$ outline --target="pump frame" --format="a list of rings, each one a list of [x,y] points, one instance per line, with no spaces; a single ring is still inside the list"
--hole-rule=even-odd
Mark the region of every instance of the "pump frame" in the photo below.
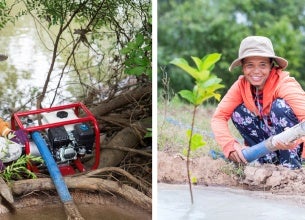
[[[99,129],[98,124],[94,116],[90,111],[84,104],[80,102],[64,105],[47,108],[45,108],[14,113],[11,118],[11,127],[14,131],[18,128],[24,130],[28,135],[32,132],[37,131],[41,131],[46,129],[68,125],[85,122],[89,122],[93,124],[95,135],[95,159],[94,163],[91,168],[91,170],[97,169],[99,165],[100,155],[100,140]],[[59,122],[45,124],[41,125],[27,127],[26,128],[22,122],[22,117],[27,117],[31,115],[38,115],[42,113],[48,113],[62,110],[66,110],[68,109],[72,109],[78,118],[74,119],[63,120]],[[87,171],[78,156],[77,159],[72,161],[76,167],[80,172]],[[28,140],[25,144],[25,152],[28,156],[30,153],[30,145]],[[64,169],[60,171],[64,174],[69,174],[69,171],[65,171]],[[85,116],[80,116],[81,109],[85,114]],[[32,170],[39,172],[37,168],[31,167]]]

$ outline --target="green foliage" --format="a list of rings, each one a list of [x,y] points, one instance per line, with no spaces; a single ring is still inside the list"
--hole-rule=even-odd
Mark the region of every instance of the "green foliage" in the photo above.
[[[196,185],[198,182],[198,181],[197,177],[193,176],[191,179],[192,184]]]
[[[179,58],[174,59],[171,63],[181,68],[187,73],[194,78],[195,82],[195,86],[194,86],[192,91],[188,90],[183,90],[179,92],[181,96],[192,104],[196,106],[201,105],[205,101],[213,97],[219,100],[221,95],[215,92],[215,91],[219,89],[225,87],[220,83],[222,80],[216,76],[211,74],[210,72],[214,67],[216,62],[220,61],[221,54],[215,53],[206,56],[201,59],[197,57],[192,57],[192,58],[196,65],[196,68],[190,66],[186,60]]]
[[[22,10],[17,12],[18,13],[12,14],[11,13],[11,6],[8,5],[7,1],[2,0],[0,3],[0,30],[5,27],[6,24],[7,26],[7,23],[14,23],[16,19],[17,19],[21,16],[25,14],[26,13]],[[14,3],[17,4],[18,4],[18,2]]]
[[[35,174],[36,173],[34,173],[27,169],[27,164],[34,162],[41,163],[43,162],[43,159],[41,157],[37,157],[30,155],[23,155],[15,161],[10,164],[11,165],[6,166],[5,170],[0,173],[0,177],[4,179],[7,182],[9,182],[13,180],[19,180],[27,178],[37,178]]]
[[[202,139],[202,135],[197,134],[193,134],[193,126],[197,107],[207,100],[214,97],[218,100],[220,99],[220,94],[216,93],[217,90],[224,87],[220,82],[223,80],[214,75],[210,71],[215,67],[215,63],[219,61],[222,54],[214,53],[207,55],[201,59],[197,57],[192,57],[192,58],[196,65],[196,68],[190,66],[186,60],[179,58],[174,59],[171,63],[184,70],[185,72],[193,77],[195,81],[195,84],[192,91],[188,90],[183,90],[179,92],[180,96],[185,99],[194,105],[192,129],[186,133],[189,138],[189,146],[187,152],[188,156],[190,151],[194,151],[201,147],[205,145],[205,143]]]
[[[1,1],[0,4],[0,29],[4,27],[6,23],[10,21],[11,19],[11,17],[7,14],[9,13],[7,9],[6,2],[7,1]]]
[[[36,178],[36,174],[27,169],[27,165],[28,165],[34,162],[35,163],[43,163],[43,159],[40,157],[38,157],[30,155],[22,155],[22,156],[5,167],[5,168],[0,174],[0,178],[4,179],[7,183],[8,182],[15,180],[19,180],[27,178]],[[5,137],[5,145],[1,150],[4,156],[5,157],[8,152],[9,145],[12,143],[11,140],[16,135],[12,133],[10,133],[6,139]]]
[[[149,28],[150,32],[144,31],[139,32],[135,37],[134,41],[129,42],[120,52],[126,56],[125,63],[125,73],[131,75],[139,76],[144,75],[142,74],[147,75],[151,80],[152,76],[152,47],[151,32],[151,28]],[[148,24],[151,26],[151,23]]]
[[[269,37],[272,41],[276,54],[285,58],[289,61],[289,65],[287,69],[301,84],[305,89],[305,80],[302,76],[303,70],[303,58],[305,55],[305,49],[303,46],[305,42],[305,6],[304,2],[296,0],[266,0],[252,1],[248,0],[244,1],[234,0],[208,0],[204,1],[200,0],[190,1],[182,0],[170,0],[168,1],[159,1],[158,8],[158,67],[158,84],[160,89],[162,77],[161,69],[166,69],[170,78],[171,88],[176,92],[186,88],[191,88],[193,83],[190,76],[182,76],[182,71],[178,73],[167,63],[175,57],[186,57],[190,54],[212,53],[214,51],[220,51],[222,55],[222,60],[214,69],[224,81],[226,85],[226,89],[220,90],[223,95],[241,73],[240,68],[237,68],[231,73],[227,70],[232,61],[237,58],[239,45],[242,39],[249,35],[263,35]]]
[[[49,23],[49,27],[56,25],[62,25],[69,21],[69,19],[73,17],[76,13],[78,22],[85,24],[89,20],[94,19],[93,25],[100,27],[106,23],[108,19],[104,18],[104,16],[115,17],[119,13],[117,9],[122,3],[122,1],[106,1],[102,2],[98,0],[84,0],[80,1],[62,0],[56,0],[52,1],[44,0],[26,0],[25,3],[27,7],[27,11],[31,11],[40,19],[45,20]],[[132,2],[129,0],[128,4]]]
[[[243,179],[244,177],[244,170],[245,166],[241,164],[233,163],[227,163],[219,170],[225,174],[233,177],[237,177],[239,179]]]
[[[203,141],[203,136],[200,134],[194,134],[191,136],[191,130],[188,130],[187,135],[190,139],[191,138],[191,145],[190,147],[191,151],[194,151],[198,149],[203,146],[205,146],[206,142]]]
[[[200,134],[192,134],[192,131],[190,130],[187,131],[187,136],[190,140],[190,145],[191,143],[190,148],[191,152],[193,152],[202,147],[206,145],[206,143],[203,139],[203,136]],[[188,152],[188,149],[186,148],[184,148],[182,154],[183,152],[183,155],[187,156]]]
[[[147,128],[147,131],[144,137],[145,138],[151,138],[152,136],[152,128]]]

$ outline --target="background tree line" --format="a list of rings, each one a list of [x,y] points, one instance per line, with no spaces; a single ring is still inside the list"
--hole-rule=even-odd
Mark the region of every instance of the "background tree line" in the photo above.
[[[305,88],[305,80],[304,76],[305,62],[303,61],[305,56],[305,50],[304,46],[305,42],[305,5],[303,1],[295,0],[259,0],[255,1],[247,0],[242,1],[236,0],[196,0],[192,1],[182,0],[158,0],[158,86],[159,90],[164,88],[164,79],[168,76],[169,87],[167,92],[171,91],[176,92],[184,88],[190,88],[192,84],[191,78],[173,66],[168,63],[176,57],[181,57],[188,59],[192,56],[202,57],[210,53],[221,53],[222,57],[220,61],[216,66],[213,72],[219,77],[223,79],[223,83],[226,87],[221,91],[223,95],[242,72],[237,68],[231,73],[227,70],[232,61],[237,58],[240,41],[245,37],[249,35],[262,35],[268,37],[272,40],[274,48],[276,54],[285,58],[289,61],[289,65],[287,69],[300,83],[303,88]]]

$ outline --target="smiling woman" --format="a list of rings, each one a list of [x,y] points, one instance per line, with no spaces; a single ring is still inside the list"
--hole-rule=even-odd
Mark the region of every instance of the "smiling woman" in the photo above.
[[[270,58],[262,57],[248,57],[243,59],[242,64],[243,72],[245,77],[250,83],[252,85],[258,89],[258,90],[262,90],[265,84],[267,79],[269,76],[272,65],[270,62]]]
[[[230,71],[237,66],[242,66],[243,75],[236,81],[228,91],[219,104],[213,116],[211,124],[216,140],[222,148],[225,155],[229,160],[240,163],[247,163],[242,152],[244,148],[253,146],[267,139],[272,136],[280,133],[289,127],[292,127],[305,119],[304,108],[305,110],[305,93],[295,78],[289,76],[289,72],[283,71],[288,65],[288,61],[281,57],[275,55],[272,43],[269,38],[261,36],[250,36],[242,40],[240,45],[238,58],[234,60],[229,68]],[[276,143],[276,151],[268,153],[258,159],[258,163],[267,163],[280,164],[286,167],[293,169],[301,168],[303,147],[301,138],[296,143]],[[231,135],[227,124],[230,118],[244,140],[244,143],[240,143]]]

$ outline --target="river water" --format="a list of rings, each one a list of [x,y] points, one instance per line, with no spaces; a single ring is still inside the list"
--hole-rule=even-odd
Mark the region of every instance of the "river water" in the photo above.
[[[37,28],[31,16],[23,16],[14,24],[8,24],[5,28],[0,30],[0,54],[4,54],[8,56],[7,60],[0,63],[0,70],[1,80],[6,80],[5,77],[12,77],[12,75],[16,75],[17,85],[17,90],[21,91],[25,95],[20,96],[20,102],[22,105],[26,103],[30,97],[29,95],[31,90],[35,88],[39,91],[42,91],[51,64],[52,54],[52,44],[47,45],[48,43],[44,44],[41,40],[41,36],[37,33]],[[44,106],[48,106],[53,101],[54,92],[60,77],[62,63],[61,63],[59,58],[55,64],[48,87],[47,96],[43,102]],[[70,79],[64,74],[58,94],[60,94],[58,97],[63,99],[71,96],[67,89],[66,82]],[[6,91],[2,91],[3,95],[1,100],[2,108],[5,101],[10,102],[10,99],[6,96],[15,95],[13,85]],[[57,99],[54,104],[61,102]],[[47,38],[43,38],[47,43]],[[31,108],[31,105],[26,107]]]
[[[265,192],[253,192],[245,190],[240,190],[221,187],[212,187],[196,186],[193,188],[194,202],[191,206],[190,194],[187,185],[176,185],[158,184],[158,193],[157,212],[158,220],[165,220],[169,219],[182,220],[219,220],[224,219],[231,220],[305,220],[305,206],[300,203],[296,200],[284,200],[283,197],[279,197]]]

